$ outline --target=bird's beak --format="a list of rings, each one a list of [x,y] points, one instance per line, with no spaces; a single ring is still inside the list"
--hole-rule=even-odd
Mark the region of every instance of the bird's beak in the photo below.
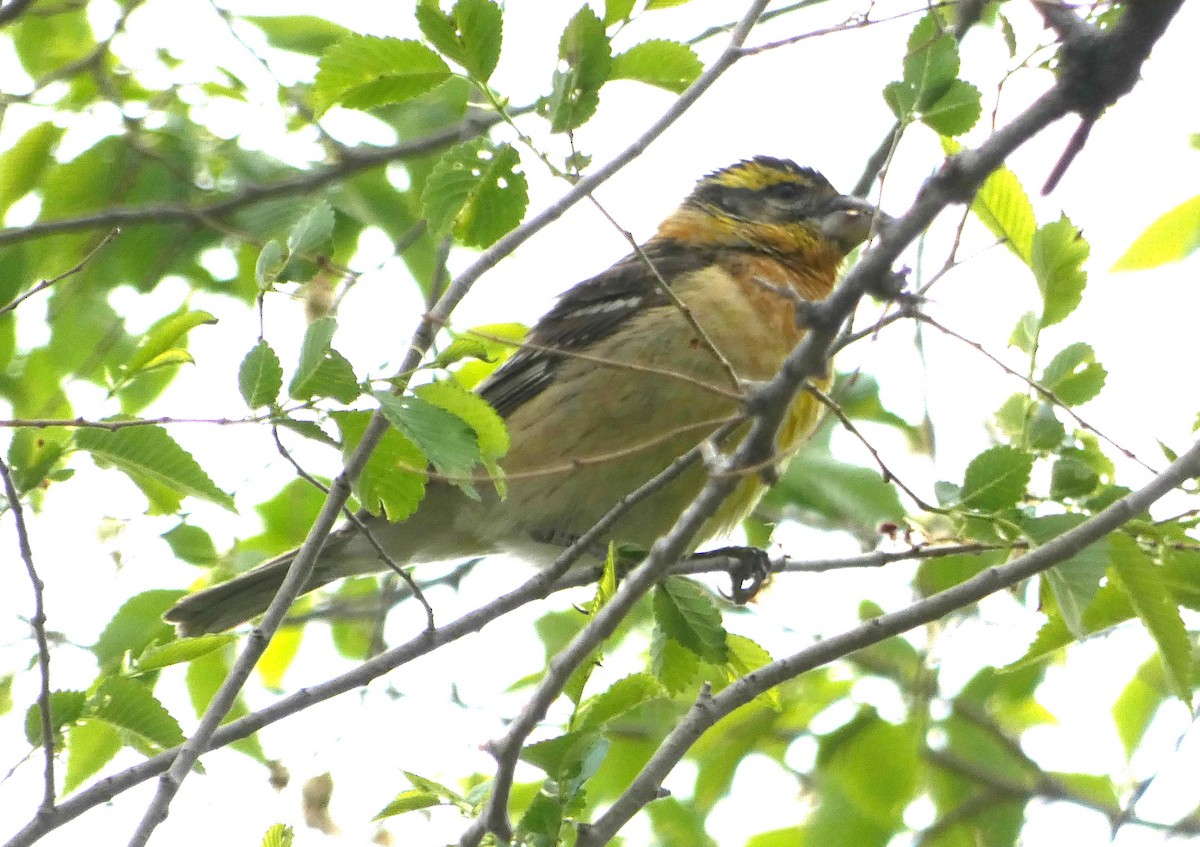
[[[824,215],[821,219],[821,232],[827,238],[837,243],[847,252],[863,242],[873,232],[877,232],[889,222],[891,218],[868,202],[856,197],[843,195],[835,198],[830,202]]]

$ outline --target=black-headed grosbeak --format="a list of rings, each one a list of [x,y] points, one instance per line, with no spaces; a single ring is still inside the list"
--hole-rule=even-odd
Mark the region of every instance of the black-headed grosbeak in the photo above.
[[[400,524],[363,514],[363,523],[396,563],[412,563],[508,552],[536,563],[547,563],[609,511],[621,497],[653,477],[740,411],[739,382],[770,379],[805,332],[797,323],[794,295],[813,302],[828,296],[845,255],[866,238],[878,210],[862,200],[837,193],[820,173],[786,160],[758,156],[707,175],[640,251],[567,291],[529,333],[529,341],[477,389],[506,420],[512,445],[504,463],[509,488],[503,500],[491,492],[474,501],[448,482],[430,482],[418,512]],[[231,580],[185,598],[165,615],[187,635],[223,630],[263,612],[280,585],[294,554],[288,553]],[[697,463],[668,485],[635,506],[611,529],[610,540],[644,549],[669,529],[705,483],[706,469]],[[387,569],[361,531],[349,524],[327,539],[305,591],[342,577]],[[697,543],[735,527],[755,505],[765,488],[759,474],[747,475],[698,536]],[[784,456],[814,427],[820,406],[806,391],[798,395],[777,438]]]

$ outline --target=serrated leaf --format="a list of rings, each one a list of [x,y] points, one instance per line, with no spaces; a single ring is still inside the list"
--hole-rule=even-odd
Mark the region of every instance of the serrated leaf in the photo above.
[[[684,91],[703,72],[703,65],[691,48],[679,42],[662,39],[654,39],[635,45],[628,50],[613,57],[608,79],[627,79],[641,82],[677,93]]]
[[[87,713],[117,727],[136,734],[160,748],[166,749],[182,743],[184,736],[178,723],[144,685],[124,677],[110,677],[103,682],[89,704]]]
[[[135,672],[142,673],[176,664],[187,662],[235,642],[239,636],[233,634],[210,634],[192,638],[182,638],[159,645],[152,644],[146,648],[136,660],[134,666]]]
[[[180,523],[160,536],[168,543],[176,557],[190,564],[208,566],[216,563],[218,556],[210,535],[202,528],[184,523]]]
[[[86,692],[69,690],[50,691],[49,704],[51,730],[55,738],[56,749],[61,745],[61,728],[78,720],[83,711],[87,698]],[[42,716],[40,706],[35,702],[27,709],[25,717],[25,737],[29,744],[39,748],[43,743]]]
[[[546,104],[552,132],[565,132],[578,128],[593,115],[598,105],[600,88],[609,77],[612,62],[611,49],[604,24],[588,6],[584,6],[569,22],[560,40],[559,57],[567,66],[565,70],[555,70],[552,82],[552,92]]]
[[[445,410],[464,421],[474,432],[478,442],[478,450],[486,458],[492,460],[498,459],[505,455],[509,448],[509,437],[503,418],[489,405],[477,395],[449,382],[434,382],[414,388],[414,394],[426,402]]]
[[[1200,196],[1196,196],[1171,209],[1152,222],[1119,259],[1111,267],[1111,271],[1145,270],[1159,267],[1166,264],[1183,260],[1200,248]]]
[[[1168,592],[1162,571],[1141,548],[1133,538],[1116,532],[1112,537],[1110,563],[1120,589],[1124,592],[1156,644],[1166,672],[1166,677],[1172,692],[1190,707],[1192,672],[1190,640],[1178,608]]]
[[[1043,225],[1034,233],[1030,264],[1043,299],[1041,326],[1046,327],[1062,321],[1078,306],[1088,277],[1081,267],[1090,252],[1090,246],[1070,220],[1064,216],[1060,220]]]
[[[217,318],[207,311],[197,310],[179,312],[156,323],[144,336],[138,349],[124,366],[119,383],[124,383],[138,373],[148,368],[153,361],[173,348],[192,329],[198,326],[217,323]]]
[[[572,731],[587,731],[601,728],[606,724],[649,700],[668,695],[665,687],[657,680],[648,674],[638,673],[623,678],[614,683],[605,691],[591,698],[581,707],[572,723]]]
[[[1107,372],[1095,359],[1095,353],[1091,346],[1081,341],[1070,345],[1058,353],[1044,369],[1040,382],[1046,388],[1051,391],[1064,403],[1071,406],[1086,402],[1097,395],[1105,383]]]
[[[724,667],[730,683],[760,668],[764,667],[773,661],[769,652],[755,641],[740,635],[730,634],[726,637],[730,656]],[[777,712],[782,710],[783,703],[779,690],[773,687],[759,695],[755,699]]]
[[[238,380],[240,392],[244,400],[251,409],[274,404],[282,387],[283,370],[278,356],[265,340],[260,339],[243,360],[239,368]]]
[[[711,664],[724,664],[728,658],[728,647],[726,641],[726,632],[721,622],[721,614],[709,594],[693,581],[678,577],[670,577],[654,589],[652,605],[657,626],[672,639]]]
[[[502,12],[498,5],[490,0],[458,0],[449,16],[442,11],[435,0],[423,0],[416,7],[416,16],[423,34],[441,53],[464,67],[476,79],[486,83],[497,65],[501,49],[502,27]]]
[[[468,246],[487,247],[517,225],[523,217],[528,201],[527,180],[519,170],[520,158],[515,148],[507,144],[496,146],[486,139],[481,138],[450,149],[438,161],[426,180],[422,196],[422,205],[432,231],[438,233],[453,232],[460,241]]]
[[[907,53],[904,59],[904,81],[921,93],[918,106],[922,109],[937,98],[942,92],[957,76],[959,68],[957,44],[951,34],[942,32],[935,15],[927,14],[914,26],[907,43]]]
[[[404,520],[414,512],[423,497],[427,478],[425,457],[417,447],[397,430],[389,428],[372,454],[354,487],[355,493],[363,507],[376,516],[384,511],[392,522]],[[332,416],[341,432],[343,455],[348,456],[361,439],[371,415],[365,412],[333,412]]]
[[[279,823],[274,824],[265,832],[261,843],[261,847],[292,847],[293,841],[293,831],[292,827]]]
[[[663,628],[655,626],[653,630],[650,653],[651,657],[651,671],[671,695],[676,695],[687,689],[695,680],[699,671],[700,659],[695,653],[667,634]]]
[[[943,93],[933,102],[922,110],[922,121],[941,135],[956,136],[965,133],[974,127],[982,113],[981,94],[975,86],[961,80],[953,80]]]
[[[367,109],[386,104],[404,102],[431,90],[452,75],[444,61],[430,48],[414,40],[355,35],[350,35],[332,47],[321,57],[312,96],[321,113],[336,103],[348,108]]]
[[[320,200],[294,224],[289,232],[287,246],[290,254],[306,254],[316,252],[327,244],[332,236],[335,220],[333,208],[327,201]]]
[[[438,472],[467,491],[474,491],[469,475],[482,458],[474,430],[458,416],[417,396],[400,396],[377,392],[375,397],[389,423],[416,445]]]
[[[1004,165],[989,174],[971,202],[971,211],[995,236],[1003,241],[1015,255],[1028,265],[1032,264],[1032,242],[1037,227],[1035,214],[1027,193],[1014,173]],[[1024,325],[1029,315],[1023,317],[1010,342],[1026,352],[1031,352],[1032,346],[1025,346],[1017,340],[1035,338],[1038,327],[1037,316],[1032,316],[1032,325]],[[953,139],[943,136],[941,140],[946,155],[956,154],[963,149],[961,144]]]
[[[69,794],[94,775],[120,751],[122,744],[118,731],[103,721],[86,719],[68,728],[66,741],[67,761],[63,787],[63,795]]]
[[[978,455],[970,462],[965,472],[961,495],[961,505],[980,511],[996,511],[1014,506],[1022,499],[1028,486],[1034,458],[1029,454],[1006,445],[1000,445],[989,449]]]
[[[78,431],[75,437],[76,446],[91,453],[100,463],[114,466],[134,478],[157,483],[183,496],[193,496],[218,504],[234,512],[233,499],[217,487],[190,454],[181,447],[161,426],[135,426],[111,431],[94,428],[85,428]]]
[[[314,56],[320,55],[340,40],[352,34],[347,28],[323,18],[307,15],[283,15],[279,16],[240,16],[240,20],[245,20],[262,30],[271,46],[283,50]]]
[[[91,649],[102,672],[111,673],[118,669],[125,654],[140,655],[151,643],[168,641],[174,637],[174,628],[162,619],[162,614],[186,593],[178,590],[155,589],[143,592],[126,600],[109,621]]]

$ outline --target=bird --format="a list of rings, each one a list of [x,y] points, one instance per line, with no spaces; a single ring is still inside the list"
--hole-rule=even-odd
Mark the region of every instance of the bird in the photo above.
[[[737,388],[772,377],[806,331],[797,317],[797,303],[821,301],[831,292],[844,259],[887,217],[866,200],[838,193],[820,172],[783,158],[756,156],[706,174],[647,242],[608,269],[569,288],[527,334],[527,342],[475,389],[506,422],[511,446],[503,462],[507,491],[502,498],[493,487],[474,500],[449,482],[431,479],[417,512],[399,524],[365,513],[327,537],[303,594],[342,577],[389,570],[361,528],[365,527],[394,562],[404,565],[508,553],[543,567],[607,513],[624,495],[649,480],[744,409]],[[277,591],[297,551],[290,551],[229,580],[185,596],[163,616],[185,637],[226,630],[263,613]],[[669,529],[706,482],[707,469],[696,462],[679,477],[634,506],[609,529],[600,552],[611,542],[644,550]],[[748,515],[766,489],[763,474],[747,474],[697,535],[694,547],[735,527]],[[814,430],[822,407],[808,391],[795,397],[777,436],[778,455],[785,458]],[[828,388],[829,376],[813,380]]]

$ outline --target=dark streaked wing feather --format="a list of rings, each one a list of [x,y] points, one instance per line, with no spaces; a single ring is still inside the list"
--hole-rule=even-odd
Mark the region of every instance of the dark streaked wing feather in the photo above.
[[[634,253],[602,273],[578,284],[560,296],[555,306],[541,318],[528,334],[528,341],[542,348],[565,351],[561,353],[540,349],[521,349],[479,387],[479,394],[504,417],[552,384],[556,372],[571,351],[581,351],[616,331],[630,316],[645,309],[665,305],[669,300],[642,257]],[[678,276],[704,267],[713,261],[713,252],[672,240],[653,240],[643,247],[644,255],[668,284]]]

